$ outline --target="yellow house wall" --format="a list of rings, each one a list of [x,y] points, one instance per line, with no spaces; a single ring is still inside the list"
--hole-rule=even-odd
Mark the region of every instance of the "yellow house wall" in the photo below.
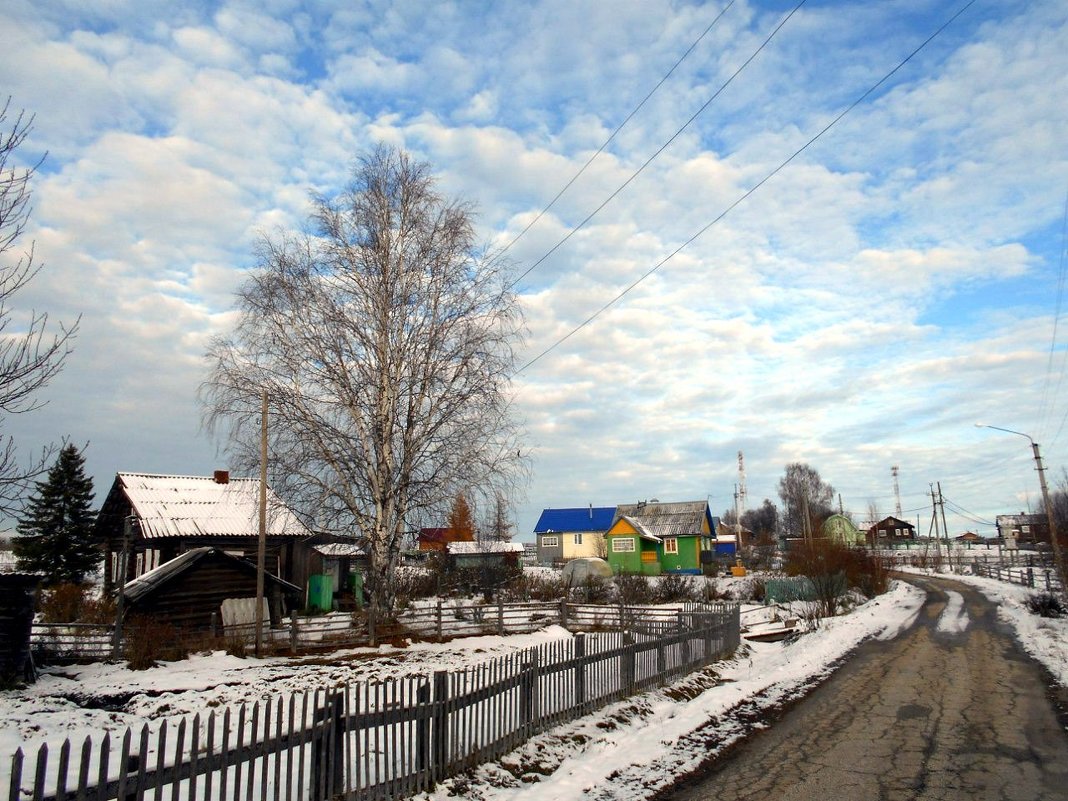
[[[604,543],[605,539],[603,534],[590,532],[582,532],[582,544],[575,544],[575,535],[570,533],[562,534],[562,559],[567,560],[583,557],[601,557],[605,552]]]

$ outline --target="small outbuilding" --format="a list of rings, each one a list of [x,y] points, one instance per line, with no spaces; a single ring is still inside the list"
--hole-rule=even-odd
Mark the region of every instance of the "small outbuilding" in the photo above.
[[[257,567],[254,563],[216,548],[204,547],[187,551],[123,586],[123,597],[126,615],[144,615],[185,630],[209,631],[220,626],[245,622],[241,617],[254,617],[257,588]],[[271,625],[281,625],[283,616],[301,604],[302,589],[269,573],[264,574],[264,596]]]

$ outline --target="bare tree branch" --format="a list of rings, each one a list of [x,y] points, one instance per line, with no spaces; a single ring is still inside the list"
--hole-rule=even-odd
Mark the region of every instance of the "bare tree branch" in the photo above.
[[[509,380],[515,366],[514,347],[522,329],[519,307],[497,265],[476,249],[470,207],[438,196],[428,167],[391,148],[380,148],[362,159],[347,190],[335,198],[315,198],[315,235],[281,235],[263,240],[259,254],[260,268],[239,291],[240,318],[232,335],[216,339],[210,347],[211,374],[200,390],[208,428],[225,436],[238,467],[250,470],[258,461],[258,397],[266,388],[271,406],[270,444],[272,485],[317,528],[367,538],[373,563],[367,586],[379,611],[393,608],[392,579],[404,534],[414,519],[443,518],[457,492],[505,493],[524,468],[511,409]]]
[[[10,300],[41,271],[43,265],[35,263],[33,242],[17,256],[10,252],[17,249],[30,215],[30,181],[45,157],[28,167],[19,166],[16,154],[32,130],[34,118],[20,111],[11,122],[10,97],[0,109],[0,431],[6,415],[30,412],[44,404],[38,393],[60,372],[71,350],[80,320],[69,326],[58,323],[58,334],[49,323],[48,313],[31,310],[22,317],[16,317]],[[0,513],[13,514],[20,508],[22,496],[30,482],[42,474],[55,451],[55,446],[45,446],[39,456],[20,464],[14,442],[9,436],[0,447]]]

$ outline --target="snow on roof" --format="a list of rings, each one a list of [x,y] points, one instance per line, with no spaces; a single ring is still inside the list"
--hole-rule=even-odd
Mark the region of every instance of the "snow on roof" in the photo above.
[[[451,542],[447,544],[448,552],[452,554],[464,555],[483,554],[521,553],[525,550],[522,543],[499,540],[489,540],[480,542]]]
[[[335,543],[325,543],[312,546],[315,551],[324,556],[333,558],[342,557],[353,557],[364,556],[368,553],[366,545],[357,543],[333,542]]]
[[[139,520],[142,534],[146,538],[197,536],[257,536],[259,528],[259,479],[233,478],[226,483],[219,483],[211,476],[176,476],[119,472],[118,479]],[[267,536],[275,536],[309,537],[311,533],[268,487],[267,492]]]

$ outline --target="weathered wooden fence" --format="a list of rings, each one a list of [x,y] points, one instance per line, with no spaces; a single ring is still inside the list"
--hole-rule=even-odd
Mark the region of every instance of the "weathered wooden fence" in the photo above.
[[[258,801],[397,798],[427,789],[442,779],[509,752],[533,734],[699,668],[734,652],[740,637],[738,606],[694,605],[620,631],[582,634],[528,649],[463,670],[314,691],[181,720],[173,730],[165,722],[153,732],[146,724],[137,734],[129,730],[114,743],[108,734],[96,744],[89,737],[78,747],[66,741],[54,757],[44,745],[30,760],[19,750],[12,759],[8,798],[50,801],[123,799],[133,801],[254,799]]]
[[[974,575],[991,578],[1049,592],[1060,592],[1061,583],[1054,569],[1047,567],[1007,567],[995,564],[975,563],[972,567]]]
[[[405,609],[392,621],[370,626],[367,617],[359,614],[339,613],[310,617],[294,616],[282,626],[264,629],[265,640],[272,649],[295,654],[366,645],[372,640],[383,642],[403,638],[441,641],[467,636],[529,633],[553,624],[562,625],[573,631],[593,631],[675,621],[676,609],[547,602],[510,603],[474,603],[466,601],[439,601]],[[41,663],[106,660],[113,656],[113,626],[81,624],[54,624],[34,623],[31,643],[35,657]],[[214,637],[220,648],[230,647],[238,640],[250,647],[255,639],[255,625],[217,627],[214,632],[193,632],[197,645],[210,646]],[[684,610],[699,609],[702,605],[686,604]]]

